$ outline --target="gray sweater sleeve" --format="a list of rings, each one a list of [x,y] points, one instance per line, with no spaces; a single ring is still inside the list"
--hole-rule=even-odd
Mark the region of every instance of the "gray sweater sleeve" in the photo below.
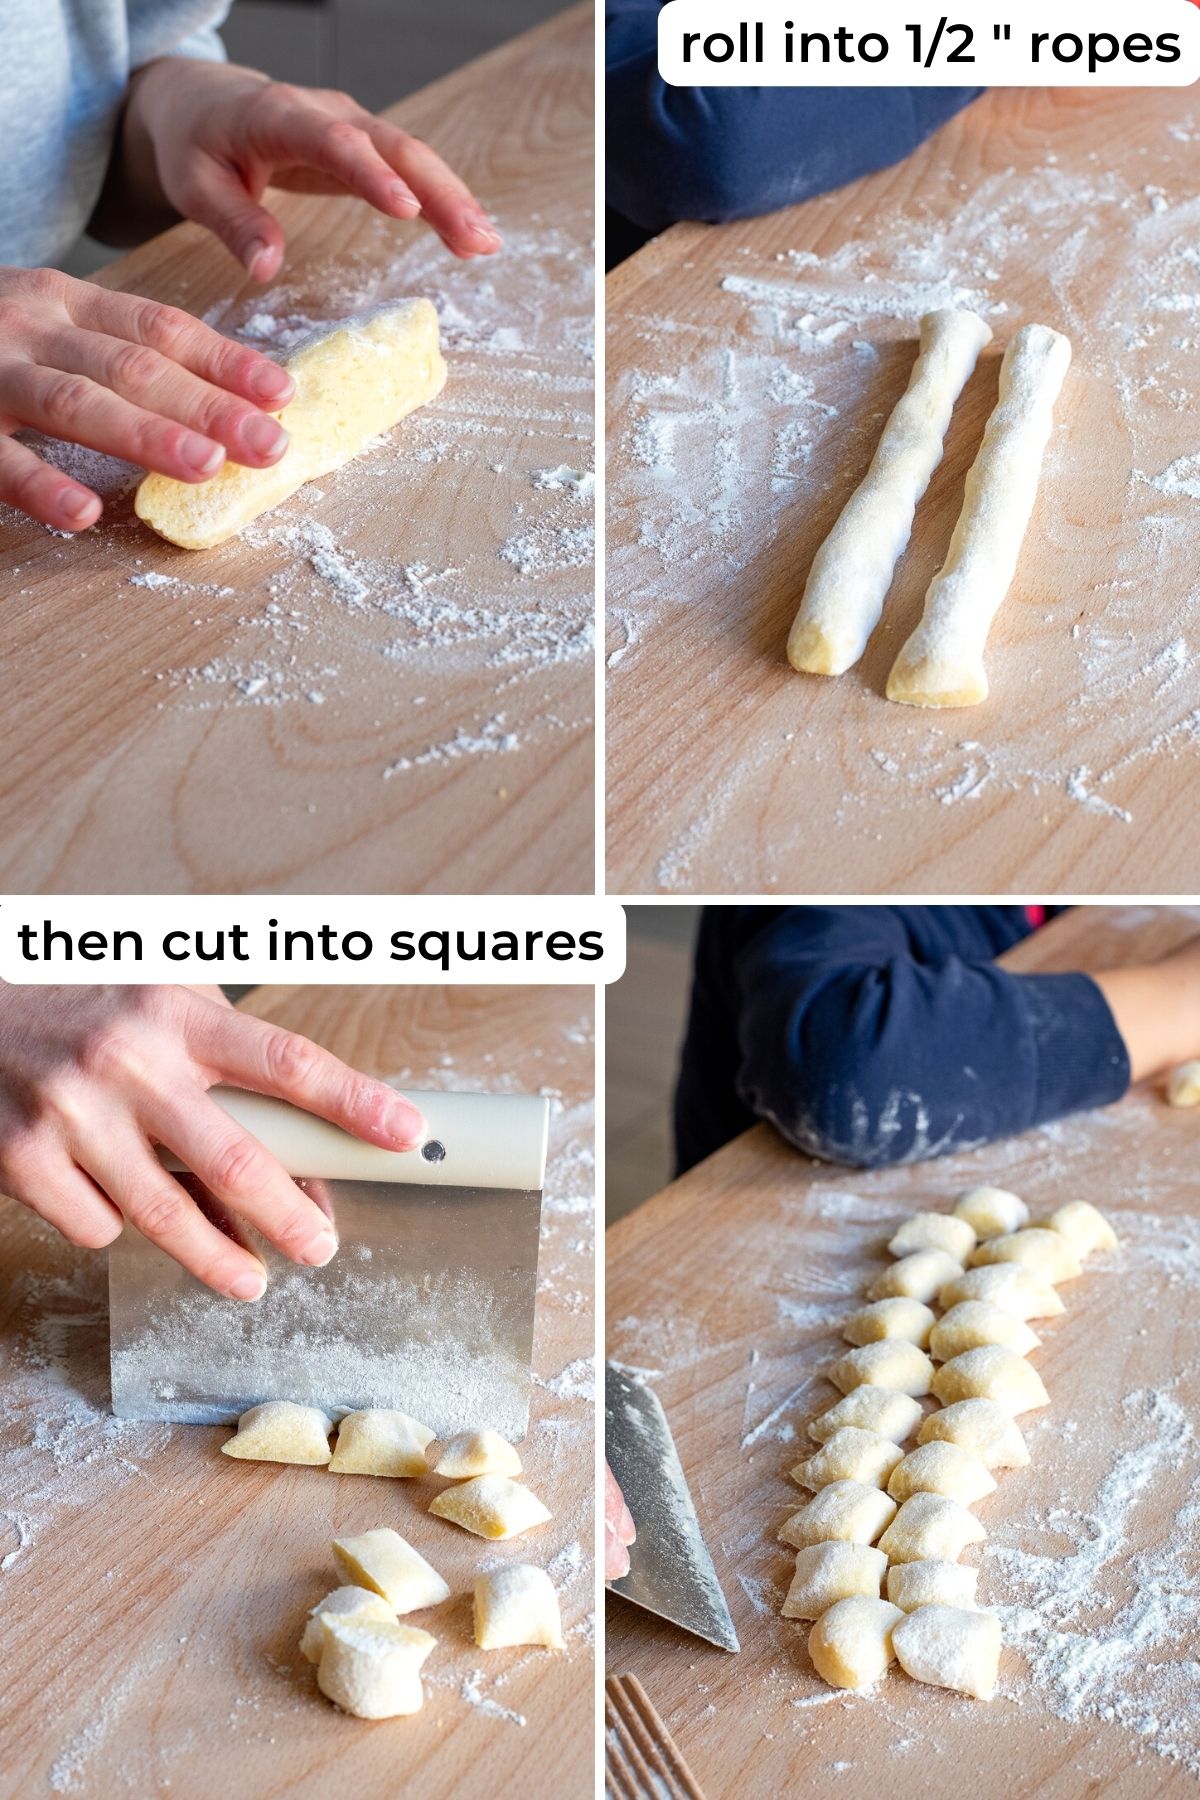
[[[130,76],[145,62],[170,54],[218,60],[224,53],[216,29],[229,13],[229,0],[89,0],[85,7],[68,0],[5,0],[0,9],[0,64],[5,70],[5,105],[0,111],[0,264],[35,267],[58,263],[83,232],[102,189]]]

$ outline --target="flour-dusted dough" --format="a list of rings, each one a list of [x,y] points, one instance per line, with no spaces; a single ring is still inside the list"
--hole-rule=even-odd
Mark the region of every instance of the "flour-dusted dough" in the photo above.
[[[565,1648],[558,1598],[549,1575],[538,1566],[511,1563],[477,1577],[474,1592],[474,1626],[476,1643],[482,1650],[517,1646],[539,1646],[559,1650]]]
[[[938,1361],[947,1362],[968,1350],[997,1343],[1024,1356],[1040,1346],[1041,1340],[1029,1325],[1002,1308],[977,1300],[967,1300],[949,1308],[931,1331],[929,1351]]]
[[[400,1411],[384,1409],[365,1409],[347,1414],[340,1422],[336,1446],[329,1467],[333,1472],[409,1478],[428,1473],[426,1448],[436,1435],[419,1421]]]
[[[818,1443],[825,1443],[838,1431],[848,1426],[872,1431],[897,1444],[902,1444],[919,1424],[922,1414],[919,1402],[910,1396],[863,1384],[854,1389],[826,1411],[810,1422],[807,1428],[808,1436]]]
[[[329,1464],[331,1454],[328,1438],[333,1429],[333,1421],[316,1407],[283,1401],[273,1401],[254,1406],[240,1416],[235,1436],[221,1446],[223,1453],[234,1458],[306,1465]]]
[[[1065,1311],[1064,1303],[1051,1285],[1021,1264],[1003,1262],[962,1272],[943,1286],[938,1296],[939,1304],[948,1311],[964,1302],[979,1301],[1008,1312],[1022,1321],[1057,1316]]]
[[[1018,1263],[1044,1282],[1053,1286],[1080,1277],[1082,1269],[1066,1237],[1058,1231],[1034,1226],[992,1238],[979,1245],[971,1257],[972,1266],[981,1267],[1001,1263]]]
[[[917,1397],[929,1394],[933,1373],[933,1365],[928,1356],[914,1344],[902,1339],[887,1339],[867,1344],[848,1352],[834,1363],[827,1372],[834,1384],[846,1394],[861,1385],[871,1385]]]
[[[899,1295],[872,1302],[858,1309],[845,1321],[841,1331],[842,1338],[856,1347],[888,1339],[904,1339],[923,1349],[927,1347],[936,1316],[930,1307],[921,1302]]]
[[[307,1660],[315,1664],[320,1660],[325,1641],[323,1621],[326,1617],[363,1618],[395,1622],[395,1612],[380,1594],[357,1586],[341,1586],[325,1596],[311,1611],[300,1642],[300,1650]]]
[[[969,1223],[979,1239],[1017,1230],[1028,1223],[1030,1214],[1027,1204],[1015,1193],[988,1185],[981,1185],[964,1192],[955,1203],[954,1214]]]
[[[911,1298],[927,1304],[935,1297],[943,1285],[963,1272],[959,1260],[938,1248],[911,1253],[895,1262],[871,1283],[866,1292],[867,1300],[875,1300],[896,1296]]]
[[[878,1599],[888,1560],[883,1552],[870,1546],[851,1542],[827,1541],[797,1551],[794,1574],[781,1613],[783,1617],[816,1620],[839,1600],[861,1595]]]
[[[504,1539],[522,1534],[550,1520],[553,1515],[529,1489],[503,1476],[486,1474],[445,1490],[435,1498],[428,1509],[431,1514],[448,1520],[477,1535],[490,1539]]]
[[[896,1514],[896,1504],[876,1486],[852,1480],[842,1480],[830,1484],[819,1491],[810,1502],[788,1518],[778,1534],[779,1540],[796,1550],[821,1542],[837,1541],[872,1544]]]
[[[1176,1067],[1169,1075],[1167,1086],[1167,1101],[1174,1107],[1187,1108],[1200,1105],[1200,1060],[1192,1060]]]
[[[974,1398],[989,1399],[1013,1416],[1049,1405],[1049,1396],[1039,1375],[1022,1355],[998,1345],[988,1345],[964,1352],[939,1368],[932,1384],[935,1397],[945,1405]]]
[[[887,1484],[887,1493],[900,1504],[919,1492],[938,1493],[968,1507],[995,1491],[998,1484],[981,1458],[974,1452],[947,1440],[938,1439],[919,1446],[907,1455],[893,1470]]]
[[[979,1571],[970,1566],[944,1560],[926,1559],[891,1566],[888,1570],[886,1586],[888,1599],[907,1613],[924,1606],[939,1604],[974,1610]]]
[[[986,1530],[964,1505],[943,1495],[919,1491],[903,1502],[895,1518],[879,1540],[879,1546],[893,1563],[933,1560],[956,1562],[965,1546],[986,1540]]]
[[[325,1642],[318,1667],[317,1681],[322,1692],[342,1709],[360,1718],[375,1719],[414,1714],[424,1704],[419,1670],[437,1641],[428,1632],[394,1622],[327,1617],[323,1623]]]
[[[446,1442],[434,1467],[434,1473],[446,1477],[461,1479],[492,1474],[514,1477],[522,1473],[522,1461],[514,1446],[490,1427],[457,1435]]]
[[[895,1443],[872,1431],[854,1427],[844,1427],[833,1434],[817,1452],[791,1469],[789,1477],[803,1487],[818,1490],[836,1481],[849,1479],[883,1487],[905,1453]]]
[[[1044,1227],[1058,1232],[1065,1237],[1077,1259],[1082,1262],[1096,1250],[1117,1248],[1117,1235],[1110,1223],[1099,1210],[1086,1201],[1072,1201],[1058,1208],[1040,1223]]]
[[[917,1434],[919,1446],[935,1441],[949,1441],[971,1451],[990,1469],[1028,1466],[1030,1458],[1023,1436],[1010,1414],[991,1399],[975,1398],[956,1402],[930,1414],[923,1422]]]
[[[869,1686],[883,1675],[893,1660],[892,1631],[905,1616],[897,1606],[879,1598],[857,1596],[838,1601],[819,1618],[809,1635],[808,1650],[815,1670],[829,1685],[839,1688],[855,1689]]]
[[[439,1604],[450,1596],[449,1585],[414,1547],[391,1528],[376,1528],[354,1536],[335,1540],[332,1545],[332,1552],[338,1567],[351,1583],[380,1593],[395,1613],[403,1614]]]
[[[1007,348],[1001,366],[999,401],[987,424],[980,449],[966,480],[964,501],[944,566],[927,591],[922,619],[901,650],[887,682],[887,697],[892,700],[919,706],[969,706],[984,700],[989,690],[982,657],[991,624],[1013,580],[1023,538],[1034,507],[1043,455],[1051,431],[1053,408],[1072,356],[1069,340],[1046,326],[1030,325],[1019,330]]]
[[[962,1266],[977,1243],[977,1233],[964,1217],[939,1212],[927,1211],[914,1214],[900,1226],[888,1244],[888,1250],[894,1257],[902,1257],[921,1250],[935,1249],[944,1251]]]
[[[943,440],[955,401],[992,334],[988,325],[971,313],[946,309],[928,314],[921,320],[919,352],[906,390],[889,417],[867,475],[847,503],[813,561],[802,601],[788,639],[788,661],[799,671],[825,675],[841,674],[859,659],[880,616],[897,561],[909,539],[915,510],[941,458]]]
[[[936,1604],[907,1613],[894,1630],[894,1653],[902,1668],[915,1680],[964,1693],[978,1699],[990,1700],[996,1687],[1001,1639],[1000,1624],[993,1614]]]
[[[195,485],[152,473],[139,484],[134,503],[137,515],[167,540],[192,550],[220,544],[311,480],[330,473],[362,453],[374,436],[389,431],[407,414],[434,398],[444,384],[447,370],[440,351],[437,311],[427,299],[407,299],[383,305],[315,336],[297,348],[284,364],[295,381],[295,396],[280,414],[291,439],[281,460],[270,468],[252,469],[227,461],[212,479]]]

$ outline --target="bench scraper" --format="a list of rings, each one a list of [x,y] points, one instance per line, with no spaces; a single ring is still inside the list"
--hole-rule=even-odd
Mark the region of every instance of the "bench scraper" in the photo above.
[[[630,1568],[627,1575],[609,1585],[612,1592],[722,1649],[737,1652],[740,1646],[722,1589],[704,1540],[664,1411],[655,1393],[625,1368],[608,1361],[605,1371],[605,1452],[634,1520],[638,1537],[629,1548]]]
[[[340,1251],[324,1268],[297,1267],[243,1223],[231,1221],[179,1162],[163,1157],[208,1216],[260,1256],[270,1276],[265,1296],[256,1303],[235,1302],[213,1292],[129,1225],[109,1249],[110,1351],[113,1410],[119,1417],[228,1424],[253,1404],[278,1398],[316,1405],[334,1417],[365,1407],[397,1408],[421,1419],[441,1438],[486,1424],[516,1442],[527,1432],[541,1207],[549,1107],[543,1097],[442,1092],[410,1093],[426,1120],[425,1140],[411,1151],[393,1152],[372,1146],[282,1101],[219,1087],[210,1096],[268,1148],[331,1216]]]

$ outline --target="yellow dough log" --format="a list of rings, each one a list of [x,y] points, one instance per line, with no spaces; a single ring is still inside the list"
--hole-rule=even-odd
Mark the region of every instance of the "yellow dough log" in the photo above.
[[[280,417],[291,438],[283,458],[271,468],[251,469],[228,461],[212,480],[192,485],[151,472],[142,480],[135,497],[135,513],[167,540],[190,550],[219,545],[313,479],[334,471],[361,453],[371,439],[438,395],[446,379],[436,310],[427,299],[417,298],[387,304],[350,320],[300,346],[284,364],[295,381],[295,395]]]

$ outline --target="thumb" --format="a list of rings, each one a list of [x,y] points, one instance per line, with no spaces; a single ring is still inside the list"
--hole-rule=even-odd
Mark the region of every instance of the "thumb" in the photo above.
[[[212,231],[257,282],[269,281],[278,271],[283,259],[284,241],[282,229],[274,216],[254,199],[235,169],[206,157],[190,179],[180,205],[184,216]]]

